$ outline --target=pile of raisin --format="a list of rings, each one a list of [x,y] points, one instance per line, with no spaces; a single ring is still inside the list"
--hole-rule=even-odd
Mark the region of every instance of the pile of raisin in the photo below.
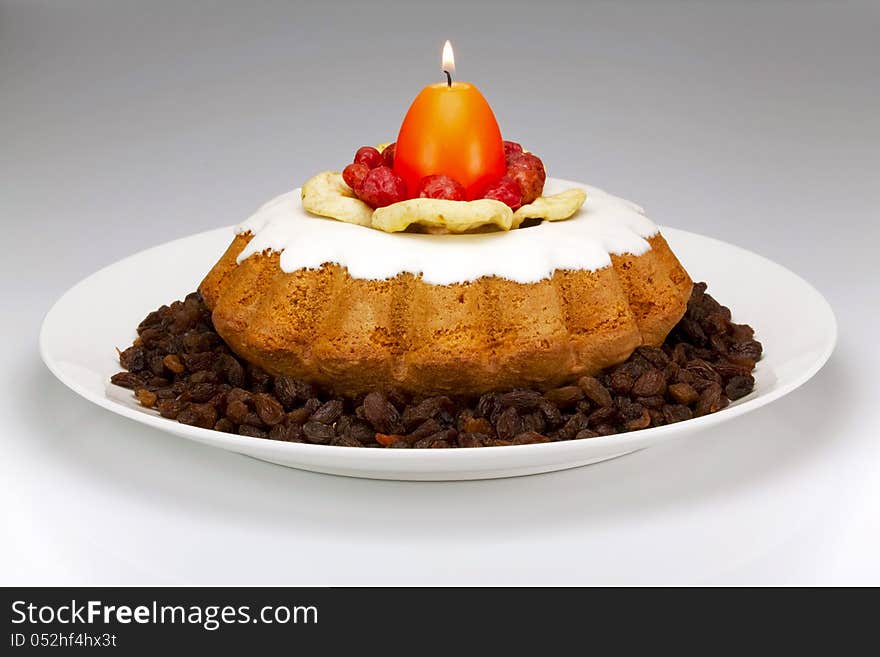
[[[140,404],[183,424],[264,439],[355,447],[434,448],[504,446],[590,438],[670,424],[719,411],[754,389],[752,372],[763,351],[751,327],[731,322],[731,312],[706,293],[705,283],[695,285],[685,314],[661,347],[639,347],[627,361],[594,377],[583,377],[568,385],[545,392],[527,389],[488,393],[476,398],[445,396],[413,398],[398,392],[376,391],[357,398],[341,398],[300,379],[271,375],[235,356],[214,330],[208,310],[197,293],[150,313],[139,326],[136,342],[118,356],[124,371],[112,376],[112,383],[132,390]]]

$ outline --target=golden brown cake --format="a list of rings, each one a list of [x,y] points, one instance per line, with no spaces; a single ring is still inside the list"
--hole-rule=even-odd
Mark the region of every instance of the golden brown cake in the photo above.
[[[383,243],[371,244],[366,233],[354,233],[353,246],[364,240],[363,252],[353,257],[338,240],[323,236],[328,224],[346,225],[309,216],[288,227],[290,205],[275,200],[247,222],[199,288],[212,313],[216,330],[238,355],[274,374],[287,374],[326,386],[339,394],[354,395],[382,388],[394,388],[417,394],[471,394],[518,387],[550,388],[625,360],[640,345],[659,345],[684,313],[693,283],[661,235],[636,206],[588,187],[588,201],[580,215],[565,224],[585,222],[563,234],[523,228],[508,234],[478,236],[483,240],[505,240],[519,232],[516,248],[534,250],[511,252],[496,266],[500,273],[445,284],[435,271],[443,264],[442,254],[424,251],[424,269],[412,274],[412,265],[395,264],[396,254],[381,251]],[[363,262],[370,258],[399,267],[396,275],[363,275]],[[585,264],[576,268],[555,267],[539,279],[532,256],[544,267],[582,257]],[[465,256],[448,268],[479,272],[482,265]],[[386,239],[450,240],[469,236],[382,236]],[[416,242],[399,242],[395,248],[408,249]],[[378,232],[358,226],[347,226],[346,230]],[[465,250],[447,241],[441,248]],[[522,265],[509,261],[522,256]]]

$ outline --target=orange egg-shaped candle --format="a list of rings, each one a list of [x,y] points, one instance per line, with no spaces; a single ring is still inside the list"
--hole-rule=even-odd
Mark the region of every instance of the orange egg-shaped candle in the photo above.
[[[439,174],[451,177],[463,185],[467,200],[480,198],[487,187],[505,173],[505,157],[501,132],[491,107],[477,88],[470,83],[453,81],[454,63],[452,49],[447,40],[443,53],[443,70],[447,77],[447,81],[427,86],[416,97],[403,120],[398,137],[394,157],[394,170],[406,181],[410,196],[418,196],[419,181],[425,176]]]

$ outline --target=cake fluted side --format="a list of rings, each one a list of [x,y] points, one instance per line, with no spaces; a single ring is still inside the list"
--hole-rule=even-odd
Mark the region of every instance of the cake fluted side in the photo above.
[[[522,386],[550,388],[625,360],[639,344],[659,345],[684,313],[693,283],[660,234],[648,239],[652,249],[641,255],[612,256],[612,266],[594,271],[558,269],[551,278],[533,283],[516,283],[499,277],[484,277],[468,283],[433,286],[406,272],[384,281],[352,278],[345,268],[332,264],[286,273],[280,269],[278,253],[266,252],[236,262],[252,235],[238,235],[199,288],[213,316],[217,331],[239,356],[275,374],[287,374],[323,385],[341,394],[356,395],[383,387],[400,389],[416,394],[473,394]]]

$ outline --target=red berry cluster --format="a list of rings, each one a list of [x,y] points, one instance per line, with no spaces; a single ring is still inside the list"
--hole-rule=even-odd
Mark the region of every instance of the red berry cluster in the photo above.
[[[393,171],[394,143],[380,153],[376,148],[369,146],[362,146],[356,153],[352,164],[348,165],[343,171],[343,179],[358,197],[373,208],[382,207],[408,199],[406,183],[400,176]]]
[[[465,201],[465,189],[459,182],[446,175],[430,175],[421,179],[417,193],[410,197],[405,180],[393,171],[395,144],[392,143],[381,152],[370,146],[364,146],[358,149],[353,160],[343,171],[343,179],[361,200],[375,209],[414,197]],[[514,210],[535,200],[542,193],[546,175],[542,161],[535,155],[523,152],[522,146],[515,142],[505,141],[504,145],[507,168],[506,174],[488,186],[482,197],[503,202]]]

